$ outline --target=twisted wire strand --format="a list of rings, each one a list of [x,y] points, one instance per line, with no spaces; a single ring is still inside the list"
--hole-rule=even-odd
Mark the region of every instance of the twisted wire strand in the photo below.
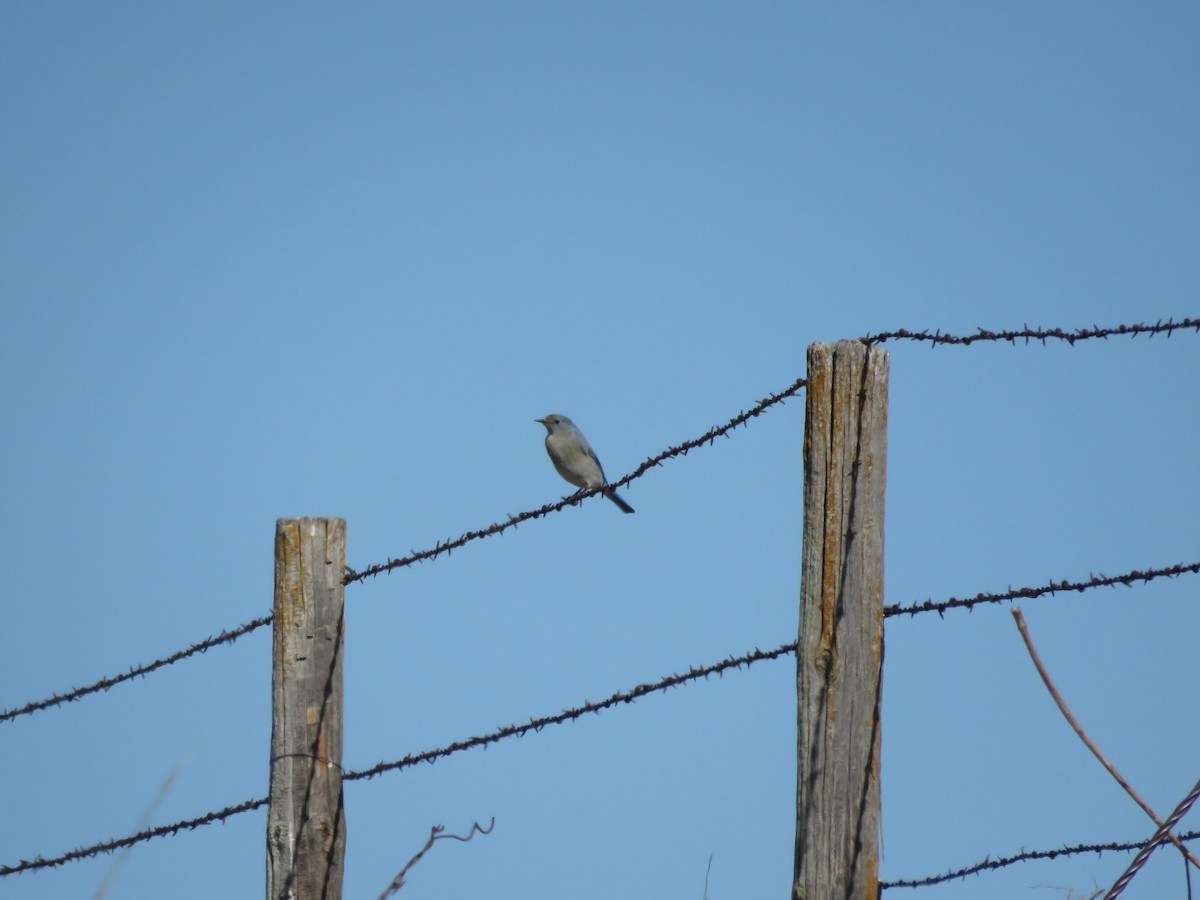
[[[1200,781],[1198,781],[1185,798],[1181,801],[1173,812],[1162,824],[1151,838],[1146,841],[1133,861],[1105,895],[1105,900],[1114,900],[1121,894],[1159,845],[1166,841],[1167,836],[1187,813],[1200,796]],[[1181,842],[1186,838],[1180,837]]]

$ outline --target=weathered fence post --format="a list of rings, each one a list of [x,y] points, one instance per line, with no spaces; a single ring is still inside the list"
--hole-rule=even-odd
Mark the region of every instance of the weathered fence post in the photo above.
[[[342,518],[277,519],[275,549],[275,581],[272,695],[273,705],[267,845],[268,855],[267,900],[341,900],[342,872],[346,833],[342,796],[343,676],[343,580],[346,532]]]
[[[854,340],[831,345],[816,343],[808,348],[804,450],[804,522],[798,664],[798,783],[793,900],[878,900],[878,834],[880,819],[880,700],[883,647],[882,609],[888,353]]]

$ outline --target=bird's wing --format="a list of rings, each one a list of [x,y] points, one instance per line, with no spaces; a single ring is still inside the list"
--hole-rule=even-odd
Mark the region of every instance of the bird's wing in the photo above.
[[[601,477],[604,482],[608,482],[604,474],[602,465],[597,455],[585,437],[580,433],[579,438],[581,447],[586,453],[596,464],[600,471]]]

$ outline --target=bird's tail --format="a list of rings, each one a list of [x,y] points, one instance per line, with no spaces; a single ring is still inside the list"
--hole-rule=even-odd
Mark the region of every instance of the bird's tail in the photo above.
[[[607,488],[604,492],[607,497],[625,513],[629,514],[635,512],[634,508],[617,495],[615,491]]]

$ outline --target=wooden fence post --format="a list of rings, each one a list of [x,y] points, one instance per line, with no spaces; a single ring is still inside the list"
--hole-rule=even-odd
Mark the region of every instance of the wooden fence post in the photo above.
[[[276,520],[272,697],[273,705],[267,845],[268,855],[267,900],[341,900],[342,878],[346,831],[342,794],[343,678],[343,581],[346,533],[344,518],[304,518]]]
[[[793,900],[877,900],[880,808],[880,699],[883,650],[883,541],[887,403],[888,353],[855,340],[809,346],[804,444],[804,523],[798,665],[798,782]]]

